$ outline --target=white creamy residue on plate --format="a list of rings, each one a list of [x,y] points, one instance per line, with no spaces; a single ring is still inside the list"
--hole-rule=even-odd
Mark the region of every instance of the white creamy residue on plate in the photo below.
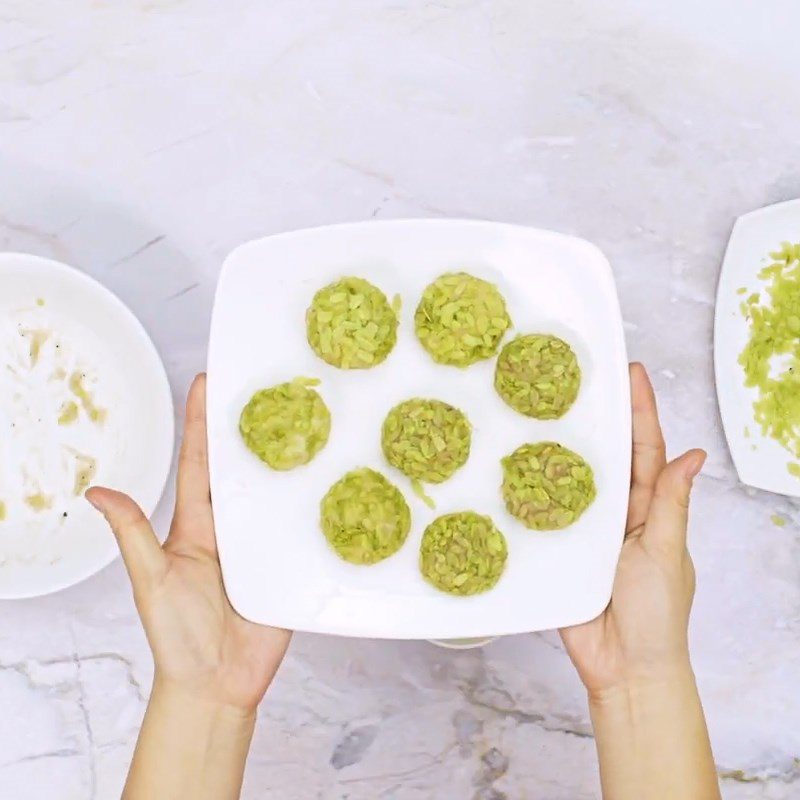
[[[109,410],[112,398],[95,364],[88,359],[80,346],[53,317],[45,303],[36,302],[29,307],[0,316],[0,499],[0,565],[14,562],[52,561],[58,558],[58,539],[73,510],[105,461],[113,456],[114,420]]]

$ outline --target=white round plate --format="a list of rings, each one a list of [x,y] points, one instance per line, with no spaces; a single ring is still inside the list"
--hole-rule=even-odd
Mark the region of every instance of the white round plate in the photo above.
[[[498,637],[491,636],[489,637],[478,637],[462,639],[428,640],[431,644],[444,649],[457,650],[465,650],[483,647],[497,640]]]
[[[450,220],[410,220],[348,224],[282,234],[241,245],[226,259],[218,286],[212,321],[208,366],[209,453],[217,539],[226,589],[235,608],[250,620],[298,630],[382,638],[435,639],[472,638],[546,629],[583,622],[597,615],[608,603],[624,529],[630,478],[631,434],[629,381],[622,322],[611,269],[601,251],[586,241],[547,231],[489,222]],[[505,297],[517,332],[550,332],[564,337],[575,348],[584,376],[575,406],[560,420],[542,421],[522,417],[503,403],[493,389],[493,359],[463,370],[435,365],[414,336],[414,311],[424,287],[440,273],[461,269],[495,282]],[[304,316],[315,290],[344,275],[362,276],[403,301],[397,347],[381,365],[369,370],[338,370],[318,360],[306,342]],[[528,530],[506,512],[500,493],[500,459],[522,443],[554,439],[584,455],[595,471],[598,498],[580,519],[566,530],[540,533]],[[412,530],[405,545],[393,556],[371,567],[355,566],[338,559],[319,530],[319,501],[333,482],[357,466],[369,466],[386,474],[404,493],[412,508]],[[414,396],[439,398],[464,410],[474,427],[468,463],[446,482],[427,489],[438,505],[434,512],[412,494],[407,479],[387,465],[380,449],[380,428],[386,412],[399,401]],[[299,376],[320,377],[319,390],[333,415],[330,442],[307,466],[284,473],[271,471],[246,449],[237,430],[240,411],[254,391]],[[509,557],[504,575],[493,590],[471,597],[453,597],[437,591],[422,579],[417,564],[422,531],[437,515],[468,509],[490,515],[507,537]]]
[[[53,260],[20,253],[1,253],[0,258],[0,424],[0,500],[4,511],[0,527],[0,598],[22,598],[45,594],[70,586],[99,571],[117,556],[118,548],[104,521],[82,496],[77,478],[90,457],[97,463],[91,483],[111,486],[131,494],[149,515],[161,496],[170,469],[174,439],[174,412],[168,380],[157,351],[141,324],[116,296],[84,273]],[[70,401],[78,406],[77,420],[59,425],[59,415]],[[70,378],[80,374],[81,385],[92,398],[87,405],[70,387]],[[102,410],[103,421],[91,420],[91,407]]]

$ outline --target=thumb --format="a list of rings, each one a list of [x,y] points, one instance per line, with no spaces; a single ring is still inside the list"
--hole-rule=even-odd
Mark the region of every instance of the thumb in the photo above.
[[[166,557],[156,536],[148,520],[138,505],[126,494],[111,489],[100,487],[91,487],[85,494],[86,499],[106,518],[116,538],[135,593],[140,594],[155,585],[163,576],[166,566]]]
[[[656,482],[655,488],[643,534],[643,544],[654,546],[663,552],[681,554],[685,548],[689,501],[693,481],[705,462],[706,452],[696,449],[687,452],[669,463],[661,472]]]

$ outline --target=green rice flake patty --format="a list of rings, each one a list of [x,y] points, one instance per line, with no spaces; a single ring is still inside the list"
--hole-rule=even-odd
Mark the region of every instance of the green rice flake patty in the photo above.
[[[327,443],[331,426],[331,417],[328,409],[318,392],[309,387],[320,383],[314,379],[299,378],[292,381],[257,391],[242,410],[239,422],[240,433],[247,447],[265,463],[275,470],[289,470],[309,462]]]
[[[469,455],[471,442],[471,426],[466,416],[458,409],[440,400],[415,398],[405,401],[392,408],[385,419],[382,428],[381,442],[383,452],[389,463],[411,478],[431,483],[439,483],[446,480],[465,463]]]
[[[576,399],[581,384],[581,372],[574,352],[566,342],[556,336],[544,334],[529,334],[516,337],[502,348],[496,365],[494,383],[496,391],[506,404],[521,414],[539,419],[556,419],[564,415]]]
[[[345,277],[320,289],[314,296],[306,314],[306,330],[308,343],[317,355],[329,364],[342,369],[363,369],[373,367],[384,361],[394,347],[397,337],[398,315],[381,290],[364,279],[355,277]]]
[[[444,274],[426,287],[415,313],[415,332],[423,347],[437,363],[461,367],[465,367],[494,355],[503,336],[511,325],[504,298],[493,284],[463,272]]]
[[[761,270],[758,277],[766,283],[766,298],[762,299],[761,293],[753,293],[739,305],[749,324],[749,339],[738,360],[744,371],[746,387],[756,387],[757,396],[753,404],[754,416],[763,434],[772,437],[796,457],[800,458],[800,243],[783,242],[779,250],[769,254],[773,261]]]
[[[321,528],[328,542],[341,558],[353,564],[367,565],[376,563],[394,554],[404,544],[410,529],[410,510],[401,492],[380,473],[368,468],[360,468],[349,472],[332,486],[321,501],[320,512]]]
[[[471,511],[465,511],[440,516],[428,525],[423,534],[420,551],[420,570],[426,580],[441,591],[457,595],[471,595],[487,591],[496,585],[504,570],[508,553],[505,537],[495,526],[490,518]]]
[[[566,528],[579,518],[596,497],[596,490],[592,469],[581,456],[557,443],[548,441],[531,444],[524,444],[502,460],[503,479],[502,494],[508,512],[519,520],[528,528],[538,530],[553,530]]]

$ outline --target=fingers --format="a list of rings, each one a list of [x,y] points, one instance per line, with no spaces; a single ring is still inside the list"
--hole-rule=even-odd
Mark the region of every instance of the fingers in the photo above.
[[[706,452],[696,449],[687,452],[667,465],[657,480],[642,538],[645,547],[653,546],[660,551],[681,555],[686,545],[686,532],[688,517],[689,499],[693,481],[705,462]]]
[[[633,442],[631,487],[626,531],[630,532],[637,529],[645,522],[657,480],[666,463],[665,445],[658,417],[655,395],[645,368],[639,363],[633,363],[630,368]]]
[[[179,457],[177,489],[177,506],[180,511],[206,507],[210,504],[207,445],[205,389],[206,383],[204,374],[195,377],[187,397],[182,445]]]
[[[108,488],[92,487],[85,494],[86,499],[104,515],[117,539],[123,560],[131,580],[135,593],[140,594],[155,585],[162,579],[166,569],[166,557],[156,536],[148,520],[137,504],[127,495]]]
[[[190,538],[193,542],[209,547],[214,548],[213,519],[211,510],[208,465],[206,415],[206,376],[201,374],[194,379],[187,398],[183,438],[178,464],[177,489],[175,516],[170,536],[171,540]]]

